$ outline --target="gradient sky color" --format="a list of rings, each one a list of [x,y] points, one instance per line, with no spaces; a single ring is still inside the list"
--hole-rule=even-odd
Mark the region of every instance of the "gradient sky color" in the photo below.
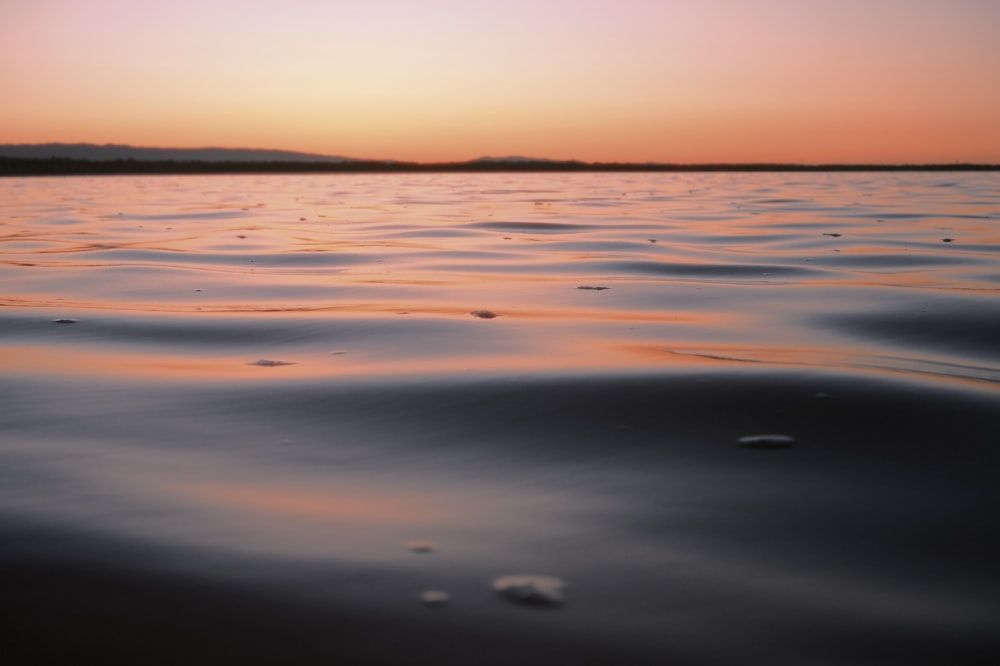
[[[1000,162],[1000,0],[217,0],[0,0],[0,143],[84,142],[176,147],[204,146],[278,148],[356,157],[432,161],[515,155],[596,161],[731,162]]]

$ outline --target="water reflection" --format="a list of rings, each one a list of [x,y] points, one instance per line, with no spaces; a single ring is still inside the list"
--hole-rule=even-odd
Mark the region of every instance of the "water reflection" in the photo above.
[[[80,590],[105,579],[101,594],[128,596],[123,608],[148,608],[158,586],[190,585],[234,618],[250,598],[273,623],[294,603],[323,629],[301,644],[311,651],[329,643],[330,616],[379,636],[345,661],[405,664],[415,646],[462,644],[451,663],[476,663],[486,644],[502,663],[524,662],[523,645],[546,664],[553,655],[591,655],[594,663],[736,663],[823,662],[885,663],[871,655],[914,645],[904,656],[959,655],[967,645],[990,647],[998,595],[994,527],[998,366],[997,174],[486,174],[0,179],[6,214],[0,221],[0,410],[0,526],[6,570],[59,569],[70,581],[44,612],[94,605]],[[496,599],[490,581],[515,572],[554,575],[572,586],[565,608],[538,615]],[[740,446],[741,437],[786,433],[796,445],[774,449]],[[206,580],[232,582],[241,601],[227,605],[201,587]],[[448,594],[448,611],[431,613],[414,601],[425,590]],[[132,598],[116,583],[127,564],[147,577]],[[26,603],[41,593],[19,573],[4,582]],[[165,603],[162,626],[178,626],[188,608]],[[411,553],[410,541],[433,541],[434,553]],[[856,644],[881,648],[857,659]]]

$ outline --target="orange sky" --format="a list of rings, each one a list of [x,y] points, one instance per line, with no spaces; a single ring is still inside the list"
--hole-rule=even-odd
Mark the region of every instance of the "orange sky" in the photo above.
[[[430,161],[513,155],[603,161],[1000,162],[1000,2],[994,0],[328,0],[0,0],[0,143],[84,142],[183,147],[211,146],[277,148],[356,157]]]

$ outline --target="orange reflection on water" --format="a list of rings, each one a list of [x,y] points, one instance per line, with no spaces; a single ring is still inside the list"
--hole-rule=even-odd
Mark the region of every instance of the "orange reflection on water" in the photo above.
[[[782,367],[856,371],[891,376],[903,375],[933,377],[936,382],[947,382],[959,385],[974,385],[979,389],[991,389],[1000,381],[1000,373],[994,368],[940,361],[932,361],[902,354],[877,354],[863,347],[820,347],[763,345],[750,346],[721,344],[708,347],[704,345],[629,344],[616,346],[620,351],[645,360],[647,367],[699,366],[732,369],[757,365],[770,369]]]
[[[177,357],[89,348],[72,350],[49,347],[0,348],[0,363],[6,372],[37,375],[120,378],[144,381],[276,381],[307,378],[396,377],[407,375],[434,376],[475,372],[493,372],[503,374],[512,370],[581,370],[615,367],[647,368],[647,359],[633,350],[604,346],[600,340],[551,340],[544,342],[539,338],[536,348],[486,351],[441,350],[429,355],[362,355],[303,354],[299,353],[269,358],[230,355],[215,358]],[[669,359],[660,352],[660,363]]]
[[[235,380],[266,381],[298,378],[427,375],[486,371],[502,373],[517,369],[544,370],[579,370],[645,366],[648,361],[622,343],[638,335],[685,341],[698,338],[692,331],[718,330],[735,325],[734,315],[676,310],[642,310],[535,304],[497,309],[495,318],[475,315],[482,311],[440,302],[427,302],[408,309],[394,309],[379,303],[343,304],[318,311],[280,310],[280,324],[269,326],[270,311],[216,313],[194,325],[159,315],[134,328],[129,318],[120,322],[121,341],[116,345],[105,339],[107,329],[120,323],[101,318],[99,327],[90,328],[87,319],[66,326],[43,321],[45,335],[26,345],[0,347],[0,362],[8,372],[64,376],[113,377],[146,381]],[[219,342],[230,335],[239,343],[234,348]],[[173,335],[174,345],[158,344],[164,335]],[[259,345],[247,343],[260,329]]]
[[[852,350],[838,349],[759,345],[753,347],[718,344],[710,346],[700,345],[652,344],[617,345],[621,351],[637,355],[653,362],[688,365],[745,364],[756,364],[806,366],[813,367],[844,366],[863,355],[862,349]]]

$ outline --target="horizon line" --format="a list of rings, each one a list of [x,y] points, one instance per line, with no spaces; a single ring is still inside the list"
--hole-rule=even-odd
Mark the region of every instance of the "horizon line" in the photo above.
[[[0,144],[0,176],[48,175],[290,172],[350,172],[541,171],[558,172],[588,171],[679,172],[717,171],[814,171],[999,171],[1000,163],[959,161],[947,162],[847,162],[723,161],[688,162],[632,161],[592,161],[511,155],[505,156],[484,156],[461,160],[415,161],[348,157],[281,149],[208,147],[192,148],[169,148],[110,143],[106,144],[49,142],[43,143]],[[93,154],[80,154],[89,149]],[[59,154],[65,148],[69,154]]]
[[[244,159],[144,157],[117,157],[103,158],[54,155],[44,156],[28,156],[0,154],[0,159],[8,160],[19,159],[42,160],[54,159],[96,163],[126,161],[149,163],[156,162],[194,163],[207,165],[228,163],[237,164],[312,164],[327,167],[353,164],[358,165],[393,165],[399,167],[428,168],[477,165],[498,165],[515,167],[528,165],[582,167],[627,167],[656,169],[743,168],[778,167],[802,169],[917,169],[935,167],[955,168],[1000,169],[1000,162],[985,162],[956,159],[951,161],[844,161],[724,160],[690,161],[631,160],[588,160],[577,158],[528,157],[523,155],[483,156],[460,159],[430,160],[403,160],[392,158],[349,157],[308,151],[254,147],[196,146],[172,147],[136,145],[120,143],[56,142],[34,143],[2,143],[0,148],[72,148],[117,149],[160,152],[188,152],[192,153],[213,151],[233,153],[234,158],[241,153],[274,154],[274,159]],[[283,154],[295,159],[282,160]]]

